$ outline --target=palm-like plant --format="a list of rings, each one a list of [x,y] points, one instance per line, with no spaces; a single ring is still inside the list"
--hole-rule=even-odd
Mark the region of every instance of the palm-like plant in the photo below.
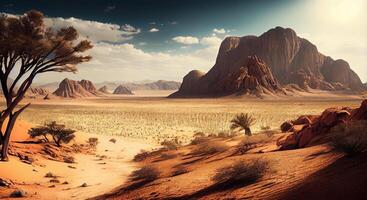
[[[231,124],[230,129],[233,130],[237,130],[241,131],[243,130],[245,131],[245,135],[251,136],[252,134],[251,130],[251,126],[255,124],[255,118],[254,118],[250,115],[247,113],[239,113],[241,114],[237,114],[231,121]]]

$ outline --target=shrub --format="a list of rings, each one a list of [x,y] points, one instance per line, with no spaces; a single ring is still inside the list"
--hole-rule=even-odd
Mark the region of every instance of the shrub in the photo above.
[[[150,182],[155,180],[159,177],[160,173],[156,168],[150,166],[146,166],[142,168],[132,172],[132,173],[130,176],[130,180],[133,181],[145,181]]]
[[[99,143],[98,138],[94,137],[92,137],[88,139],[87,143],[92,147],[96,147],[98,144]]]
[[[268,125],[263,125],[259,128],[261,128],[261,130],[266,131],[266,130],[270,130],[272,128]]]
[[[230,129],[233,130],[238,130],[240,131],[244,130],[245,131],[245,135],[251,136],[252,134],[251,130],[251,126],[255,124],[255,120],[252,116],[247,113],[241,113],[237,115],[231,120],[231,124]]]
[[[134,162],[139,162],[144,160],[152,156],[155,156],[161,154],[163,152],[167,151],[167,149],[163,148],[159,148],[161,149],[151,151],[151,152],[143,150],[141,150],[141,152],[135,155],[133,159]]]
[[[191,154],[194,155],[211,155],[217,153],[223,152],[229,149],[229,146],[227,145],[223,142],[215,141],[211,141],[213,142],[207,142],[199,144],[197,147],[192,150]]]
[[[193,145],[202,144],[200,143],[208,142],[209,138],[209,137],[202,136],[198,136],[196,137],[192,140],[190,144]]]
[[[114,143],[118,142],[117,141],[115,138],[111,138],[109,141],[109,142]]]
[[[57,124],[54,120],[53,122],[47,123],[43,126],[41,126],[34,128],[28,131],[28,135],[29,134],[31,138],[39,137],[41,136],[47,141],[49,141],[47,135],[51,136],[56,145],[60,147],[62,143],[68,144],[66,143],[68,143],[75,138],[75,130],[65,128],[65,125],[59,124]]]
[[[161,144],[165,149],[170,150],[176,150],[179,145],[179,142],[177,138],[170,140],[165,140],[162,142],[161,143]]]
[[[256,159],[258,160],[246,161],[237,161],[231,165],[221,168],[217,170],[215,175],[212,179],[214,182],[222,184],[229,184],[227,185],[236,184],[247,184],[252,183],[263,177],[266,172],[268,169],[268,162],[262,160]]]
[[[251,136],[247,136],[241,140],[237,146],[237,153],[242,154],[246,153],[247,151],[256,147],[257,147],[257,145],[264,143],[266,143],[272,140],[272,135],[269,136],[268,134],[258,134]]]
[[[363,120],[359,121],[352,121],[348,123],[345,124],[341,124],[335,127],[331,130],[331,144],[334,148],[335,150],[343,152],[351,156],[367,151],[367,120]]]

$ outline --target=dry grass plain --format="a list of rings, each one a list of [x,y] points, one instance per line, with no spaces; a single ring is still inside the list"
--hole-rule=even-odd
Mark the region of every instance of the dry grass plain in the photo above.
[[[134,96],[112,96],[104,98],[84,99],[54,99],[49,101],[39,100],[33,100],[31,107],[22,114],[21,118],[34,124],[41,124],[47,121],[56,121],[83,132],[94,134],[108,135],[112,136],[116,135],[136,139],[140,139],[156,144],[166,139],[172,139],[176,138],[183,143],[187,143],[192,139],[192,135],[198,132],[203,132],[207,134],[225,132],[229,132],[229,121],[238,113],[244,112],[252,114],[256,119],[256,123],[253,128],[255,132],[260,130],[261,126],[269,126],[273,129],[278,128],[281,123],[286,120],[295,118],[304,114],[318,114],[326,108],[336,106],[346,106],[355,107],[359,106],[361,100],[351,98],[347,99],[339,98],[300,98],[289,100],[230,99],[225,98],[217,99],[170,99],[160,96],[165,94],[162,93],[153,97],[148,97],[141,94]]]

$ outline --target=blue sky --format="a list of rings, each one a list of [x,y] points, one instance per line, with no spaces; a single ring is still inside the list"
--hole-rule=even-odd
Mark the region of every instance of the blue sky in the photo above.
[[[128,81],[150,79],[161,79],[180,80],[189,70],[196,69],[206,71],[213,66],[220,42],[224,37],[232,35],[241,36],[250,34],[259,35],[271,28],[278,26],[289,27],[295,30],[299,36],[307,38],[318,47],[319,51],[336,59],[342,58],[348,61],[353,69],[359,74],[363,81],[367,81],[367,15],[364,11],[367,7],[366,1],[360,0],[351,1],[345,0],[260,0],[256,1],[234,0],[219,1],[175,0],[93,1],[79,0],[68,1],[54,0],[2,0],[0,4],[0,12],[15,14],[23,14],[26,10],[34,9],[42,11],[48,18],[47,25],[57,27],[72,25],[78,29],[82,37],[88,37],[96,44],[91,53],[94,59],[91,63],[80,65],[80,71],[77,75],[63,74],[54,74],[39,78],[40,82],[57,81],[67,76],[71,78],[87,78],[95,81],[112,80]]]

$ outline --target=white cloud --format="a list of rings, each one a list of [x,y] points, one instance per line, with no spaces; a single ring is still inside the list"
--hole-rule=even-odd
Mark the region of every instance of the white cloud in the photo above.
[[[148,31],[151,32],[158,32],[160,30],[157,28],[152,28]]]
[[[199,39],[197,37],[187,36],[178,36],[173,38],[172,39],[172,40],[178,43],[184,44],[186,45],[197,44],[199,43]]]
[[[104,10],[105,12],[109,12],[115,9],[117,7],[115,6],[107,6]]]
[[[225,34],[227,31],[223,28],[219,29],[215,28],[213,30],[214,33],[219,34]]]
[[[215,36],[210,36],[208,37],[203,37],[200,41],[201,44],[211,46],[219,46],[221,43],[222,41],[223,40]]]
[[[46,18],[45,23],[46,25],[53,28],[58,29],[65,27],[73,26],[78,32],[81,36],[89,39],[95,42],[105,41],[108,42],[120,42],[128,40],[132,38],[136,34],[140,33],[140,29],[138,29],[128,24],[122,25],[122,26],[115,24],[104,23],[93,21],[83,20],[76,18],[70,17],[72,18],[63,18],[60,17],[56,18]]]

